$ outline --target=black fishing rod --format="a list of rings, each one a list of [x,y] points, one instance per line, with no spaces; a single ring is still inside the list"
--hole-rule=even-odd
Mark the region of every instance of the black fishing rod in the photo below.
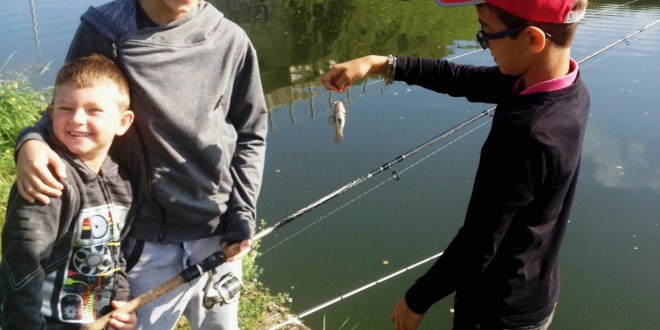
[[[273,231],[291,222],[306,213],[360,184],[378,174],[388,169],[420,151],[478,120],[491,114],[497,107],[492,107],[464,121],[444,132],[423,143],[379,167],[363,176],[358,178],[307,206],[301,209],[276,223],[272,226],[263,230],[254,236],[255,241],[269,234]],[[660,19],[648,25],[591,54],[578,62],[579,65],[623,42],[627,42],[632,37],[643,32],[656,24],[660,22]],[[393,172],[394,178],[398,180],[398,174]]]
[[[276,230],[323,204],[397,164],[435,143],[478,120],[491,114],[497,107],[492,107],[466,120],[373,170],[290,215],[271,226],[262,230],[253,237],[253,241],[259,240]],[[231,245],[223,251],[218,251],[200,262],[185,269],[178,275],[137,297],[114,311],[120,311],[126,313],[131,313],[148,303],[162,296],[182,284],[190,282],[198,278],[204,273],[213,270],[225,262],[227,258],[236,254],[236,245]],[[214,286],[215,290],[220,293],[220,297],[210,297],[209,306],[215,305],[216,301],[222,303],[225,296],[228,300],[236,297],[241,288],[239,281],[224,277]],[[630,38],[645,31],[660,22],[659,19],[647,25],[580,60],[578,64],[585,62],[621,43],[628,42]],[[104,329],[110,319],[111,312],[82,328],[86,330]],[[394,178],[398,180],[398,174],[393,172]],[[207,284],[207,288],[212,286]]]

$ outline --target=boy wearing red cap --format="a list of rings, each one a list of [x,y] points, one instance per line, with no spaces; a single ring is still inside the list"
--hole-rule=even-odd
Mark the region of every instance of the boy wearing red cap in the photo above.
[[[559,293],[559,277],[558,254],[567,224],[578,176],[582,144],[589,107],[589,95],[580,78],[577,63],[570,58],[570,46],[578,21],[583,17],[587,4],[586,0],[436,0],[437,4],[444,7],[475,4],[481,28],[476,35],[480,47],[489,48],[497,67],[481,67],[456,64],[442,60],[413,58],[401,56],[367,56],[336,65],[320,79],[327,89],[339,92],[346,90],[352,82],[371,74],[384,74],[386,85],[397,80],[454,96],[464,96],[471,102],[497,103],[490,132],[482,148],[474,185],[463,226],[440,258],[406,293],[395,306],[392,317],[396,329],[416,329],[425,312],[436,302],[455,291],[454,329],[547,329],[552,320]]]

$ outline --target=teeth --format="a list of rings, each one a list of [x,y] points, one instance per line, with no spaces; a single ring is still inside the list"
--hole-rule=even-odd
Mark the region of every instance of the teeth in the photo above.
[[[77,137],[82,137],[89,136],[92,134],[81,132],[70,132],[70,135]]]

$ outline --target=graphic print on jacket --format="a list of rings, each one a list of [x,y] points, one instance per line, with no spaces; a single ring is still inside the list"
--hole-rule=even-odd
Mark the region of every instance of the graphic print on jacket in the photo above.
[[[52,316],[65,322],[76,323],[88,323],[110,311],[110,302],[117,285],[117,279],[120,268],[120,238],[121,228],[116,224],[125,222],[128,212],[128,208],[116,205],[105,205],[82,209],[72,229],[71,243],[69,253],[69,264],[55,272],[49,273],[44,284],[44,290],[51,284],[54,290],[41,291],[46,295],[42,309],[44,315]],[[49,296],[57,298],[57,306],[48,306]]]

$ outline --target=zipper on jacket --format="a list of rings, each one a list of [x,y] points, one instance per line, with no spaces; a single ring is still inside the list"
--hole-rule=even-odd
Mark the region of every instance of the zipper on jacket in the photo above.
[[[117,58],[118,56],[117,45],[114,41],[112,44],[112,56],[113,58]]]
[[[79,199],[78,195],[72,186],[66,178],[60,182],[65,185],[63,197],[62,208],[60,218],[60,228],[59,228],[54,246],[59,245],[61,240],[66,234],[73,221],[73,219],[75,216],[79,205],[77,205]]]

